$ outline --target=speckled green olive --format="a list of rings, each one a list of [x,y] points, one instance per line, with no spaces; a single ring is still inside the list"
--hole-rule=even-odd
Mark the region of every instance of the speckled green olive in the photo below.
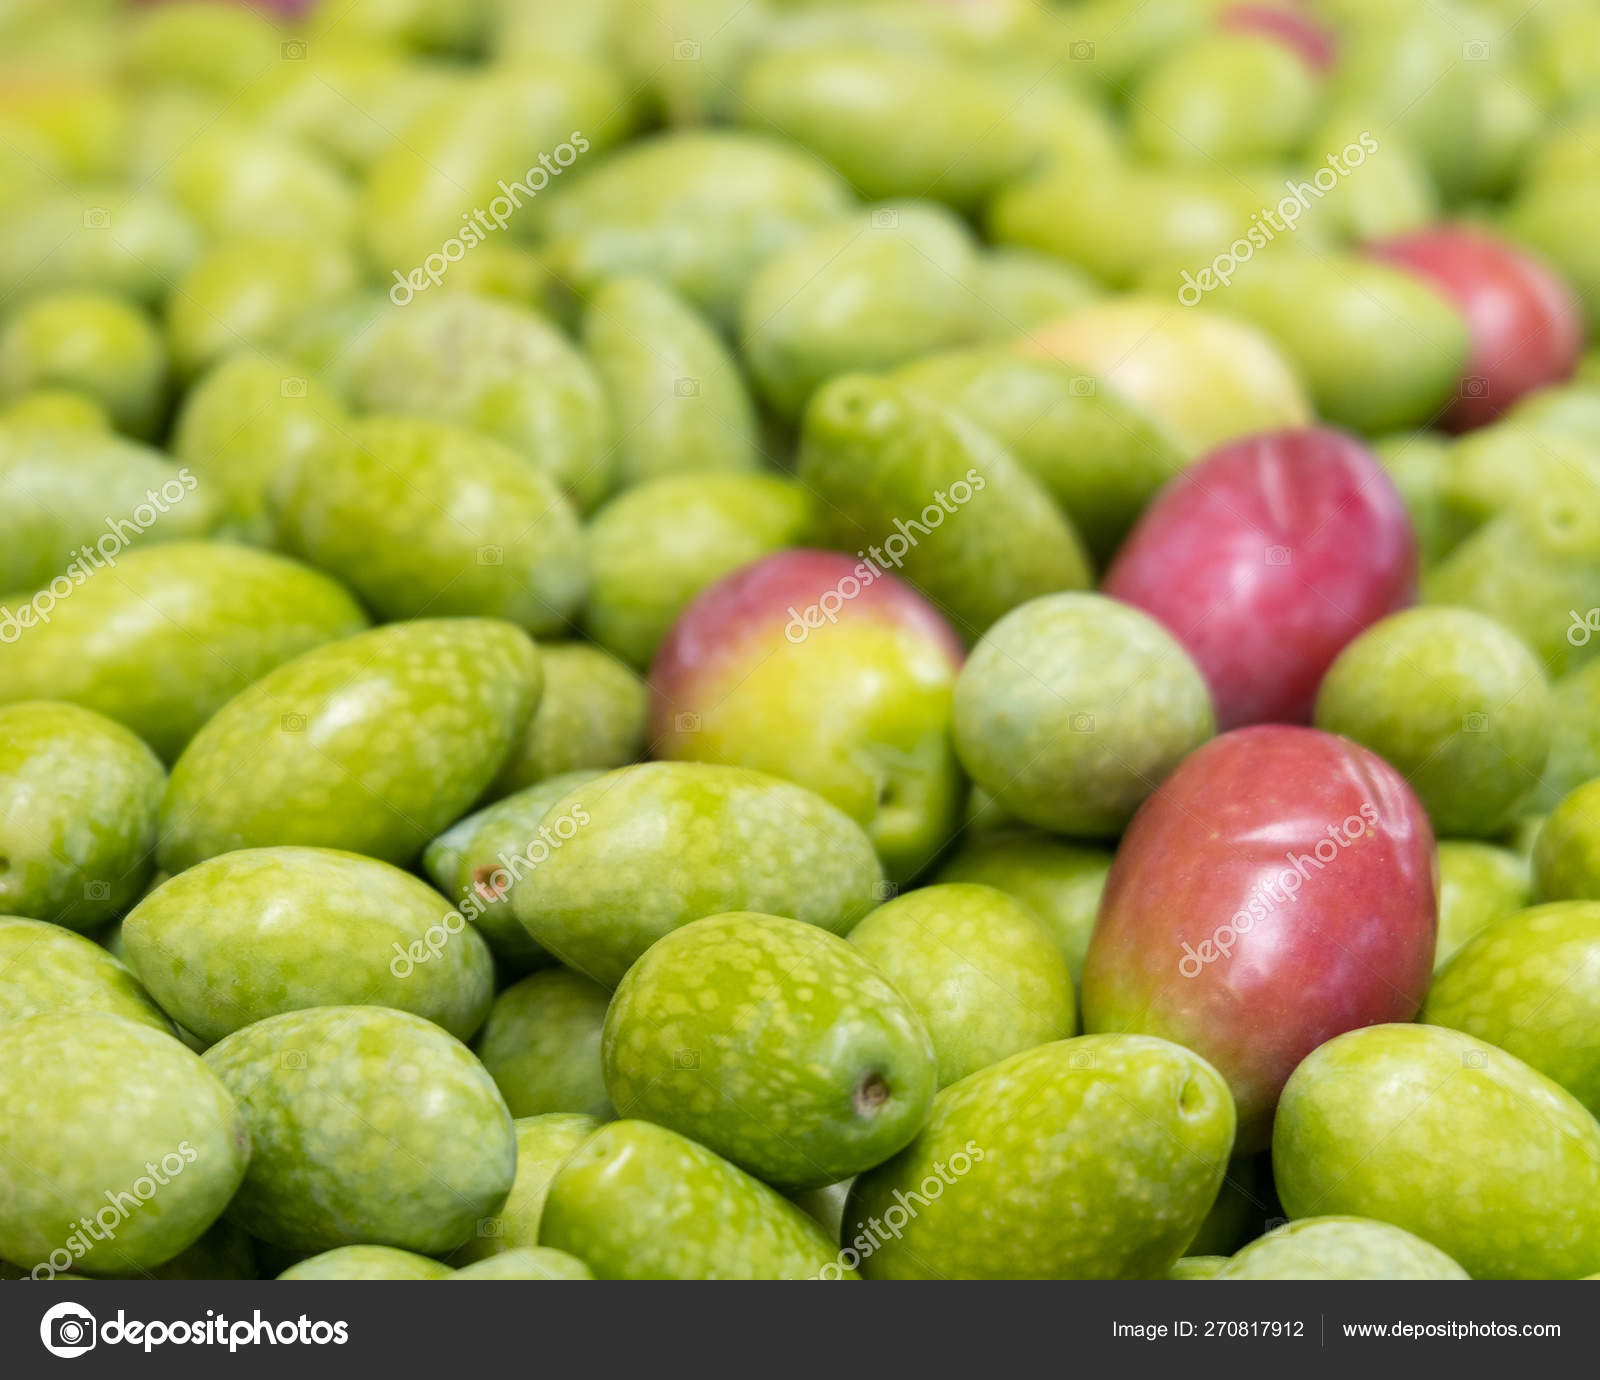
[[[284,134],[316,149],[352,171],[364,171],[386,150],[398,132],[422,111],[448,100],[461,87],[462,73],[444,65],[412,60],[401,54],[379,49],[332,47],[309,44],[301,58],[276,63],[241,93],[235,109],[248,123]]]
[[[1534,891],[1538,900],[1600,899],[1600,777],[1577,787],[1557,804],[1538,833],[1532,856]]]
[[[583,345],[604,385],[616,421],[619,452],[619,483],[622,488],[666,474],[688,471],[734,471],[755,469],[760,461],[760,443],[752,404],[738,363],[712,327],[668,287],[648,277],[624,277],[601,285],[590,300],[583,322]]]
[[[1315,726],[1350,738],[1373,750],[1406,776],[1440,835],[1491,836],[1501,831],[1537,785],[1548,753],[1551,713],[1548,683],[1540,662],[1512,631],[1472,610],[1432,607],[1406,610],[1378,622],[1350,643],[1327,671],[1316,699]]]
[[[548,956],[517,920],[510,901],[516,885],[525,874],[541,864],[558,835],[543,822],[552,805],[583,784],[602,774],[591,768],[559,774],[503,798],[457,822],[426,848],[423,862],[442,890],[451,896],[464,919],[484,936],[506,972],[521,973],[548,962]]]
[[[64,174],[64,163],[59,153],[42,133],[30,126],[25,116],[19,118],[18,113],[0,109],[0,211],[8,221],[15,214],[37,204]]]
[[[1590,661],[1553,682],[1551,689],[1552,725],[1551,744],[1544,775],[1531,803],[1539,809],[1552,809],[1563,797],[1583,783],[1600,776],[1600,661]]]
[[[524,1247],[507,1251],[455,1271],[449,1278],[458,1280],[499,1279],[591,1280],[595,1277],[584,1263],[568,1253],[545,1247]]]
[[[540,1220],[549,1183],[563,1162],[600,1126],[591,1116],[563,1113],[520,1117],[514,1122],[517,1150],[516,1178],[508,1195],[494,1216],[479,1222],[475,1235],[450,1255],[451,1264],[460,1267],[538,1246]]]
[[[35,293],[68,290],[103,291],[151,305],[164,297],[201,248],[201,235],[189,216],[165,195],[150,189],[132,191],[115,184],[91,184],[30,199],[14,213],[0,218],[0,288],[11,301]]]
[[[540,207],[588,169],[633,124],[636,102],[612,65],[542,53],[504,66],[468,70],[448,88],[407,109],[395,133],[365,171],[358,210],[359,233],[368,260],[387,287],[406,281],[421,291],[487,242],[534,232]]]
[[[1422,579],[1423,602],[1475,608],[1518,634],[1555,677],[1600,653],[1600,638],[1586,637],[1582,623],[1600,604],[1600,476],[1562,467],[1537,491],[1514,501],[1511,507],[1467,538]]]
[[[548,969],[514,982],[496,998],[474,1048],[495,1081],[513,1116],[540,1116],[547,1113],[578,1113],[608,1122],[614,1114],[600,1063],[600,1036],[611,991],[565,969]]]
[[[250,236],[237,236],[217,242],[194,260],[173,289],[167,320],[172,357],[179,373],[191,378],[212,362],[244,346],[266,344],[297,315],[316,303],[333,301],[354,291],[358,281],[357,265],[342,245],[307,236]]]
[[[1268,34],[1226,33],[1183,45],[1143,74],[1129,95],[1129,127],[1133,145],[1160,162],[1231,164],[1280,158],[1295,151],[1305,136],[1319,96],[1316,75],[1291,45]]]
[[[748,366],[765,400],[787,417],[795,417],[823,381],[845,372],[888,368],[921,354],[974,340],[980,327],[974,291],[975,248],[969,233],[956,218],[931,204],[904,202],[880,206],[816,231],[768,261],[751,281],[740,309],[740,342]]]
[[[143,890],[153,870],[156,822],[166,774],[151,749],[124,727],[76,704],[31,700],[0,707],[0,913],[33,917],[78,930],[90,930],[119,914]]]
[[[162,172],[160,183],[212,239],[236,235],[301,235],[346,241],[355,227],[355,192],[340,170],[320,154],[291,139],[261,130],[215,125],[183,148]]]
[[[514,751],[491,788],[495,795],[508,795],[561,774],[588,769],[612,769],[636,761],[643,755],[648,697],[644,683],[626,664],[599,648],[584,642],[541,644],[544,692],[519,749]]]
[[[1273,1125],[1273,1165],[1278,1194],[1291,1217],[1355,1214],[1400,1226],[1444,1251],[1476,1278],[1574,1278],[1594,1271],[1600,1260],[1600,1125],[1572,1095],[1513,1055],[1459,1032],[1429,1025],[1384,1024],[1351,1031],[1322,1044],[1297,1067],[1285,1086]],[[1526,1223],[1537,1218],[1548,1229],[1530,1234]]]
[[[1296,227],[1320,227],[1335,241],[1361,243],[1423,229],[1441,219],[1440,198],[1426,163],[1399,133],[1374,121],[1370,113],[1335,111],[1305,140],[1301,171],[1288,179],[1308,208]],[[1328,188],[1325,169],[1331,168],[1341,176],[1336,186]],[[1323,195],[1316,200],[1304,192],[1306,184]]]
[[[1016,605],[1051,591],[1079,589],[1091,583],[1089,562],[1077,532],[1040,483],[989,432],[916,391],[888,379],[851,375],[833,380],[819,391],[806,412],[798,475],[820,498],[819,517],[832,545],[891,568],[927,596],[969,641]]]
[[[0,333],[0,400],[42,387],[56,386],[76,389],[101,402],[122,432],[146,439],[157,431],[167,406],[167,355],[160,333],[139,308],[115,296],[82,290],[41,296],[22,306]]]
[[[0,407],[0,427],[56,428],[97,432],[103,435],[111,433],[114,429],[110,416],[100,404],[83,393],[64,388],[43,388],[26,392]]]
[[[1156,1038],[1130,1035],[1095,1035],[1047,1044],[980,1071],[937,1094],[927,1125],[900,1155],[857,1179],[845,1215],[843,1256],[870,1278],[1163,1278],[1196,1232],[1221,1184],[1234,1133],[1233,1104],[1221,1076],[1196,1054]]]
[[[904,995],[929,1032],[936,1055],[938,1086],[947,1086],[1016,1053],[1076,1034],[1076,1002],[1067,963],[1042,923],[1025,905],[995,888],[969,884],[946,884],[915,889],[880,906],[852,930],[848,939]]]
[[[841,171],[864,198],[927,196],[963,209],[973,209],[997,186],[1023,172],[1040,150],[1015,87],[976,66],[927,53],[897,52],[855,42],[773,51],[747,66],[739,83],[736,114],[739,122],[795,140]]]
[[[106,179],[115,175],[130,112],[129,93],[116,87],[106,63],[81,65],[46,59],[35,66],[9,62],[4,89],[0,96],[0,117],[30,136],[24,146],[44,149],[45,167],[57,170],[45,175],[48,181],[58,186],[61,175],[79,179]],[[42,165],[30,162],[35,171]]]
[[[62,1272],[102,1275],[135,1273],[160,1264],[191,1245],[217,1218],[237,1190],[251,1156],[251,1137],[233,1097],[201,1060],[166,1033],[104,1012],[80,1011],[35,1016],[0,1026],[0,1198],[8,1204],[0,1219],[0,1253],[44,1278]]]
[[[403,865],[413,860],[427,842],[468,809],[494,777],[531,717],[541,686],[536,648],[521,630],[497,620],[461,618],[402,622],[316,648],[277,668],[226,704],[192,740],[174,767],[162,810],[160,861],[173,873],[231,849],[295,844],[345,849]]]
[[[973,883],[1001,889],[1026,905],[1046,926],[1066,960],[1074,983],[1078,982],[1112,857],[1109,849],[1068,842],[1040,832],[1010,826],[998,832],[981,833],[967,839],[933,876],[933,883]]]
[[[1269,333],[1304,375],[1320,414],[1330,422],[1368,434],[1429,423],[1453,396],[1467,358],[1467,323],[1443,296],[1396,268],[1354,255],[1282,253],[1261,255],[1241,265],[1231,282],[1210,293],[1207,304],[1247,320]]]
[[[362,409],[428,417],[478,430],[513,448],[553,479],[582,510],[589,510],[614,487],[613,425],[604,391],[591,365],[550,323],[526,308],[474,295],[453,294],[424,299],[386,316],[363,346],[351,376],[352,400]]]
[[[1438,562],[1464,536],[1456,517],[1448,508],[1444,494],[1450,478],[1453,448],[1449,439],[1432,432],[1403,432],[1375,441],[1370,448],[1384,467],[1404,503],[1416,535],[1421,567],[1426,570]]]
[[[1139,281],[1152,265],[1173,261],[1202,265],[1246,232],[1258,204],[1232,180],[1185,169],[1163,169],[1127,164],[1108,164],[1086,177],[1074,168],[1049,169],[1003,190],[988,207],[987,226],[995,242],[1042,251],[1076,264],[1110,287],[1128,287]]]
[[[1341,29],[1339,60],[1331,76],[1328,99],[1335,108],[1359,110],[1372,118],[1367,127],[1403,139],[1418,151],[1446,195],[1453,196],[1471,184],[1477,151],[1474,99],[1475,76],[1485,65],[1464,63],[1463,27],[1453,13],[1417,7],[1372,8]]]
[[[172,1024],[131,971],[119,960],[94,941],[47,922],[12,916],[0,916],[0,1025],[38,1015],[72,1012],[104,1012],[172,1034]]]
[[[1538,494],[1553,482],[1559,486],[1563,469],[1579,472],[1593,467],[1597,453],[1591,439],[1567,433],[1559,426],[1548,429],[1523,423],[1515,413],[1496,423],[1470,432],[1451,446],[1439,496],[1456,544],[1517,503]]]
[[[1179,643],[1142,612],[1098,595],[1068,593],[1032,600],[997,623],[975,647],[955,686],[953,737],[963,765],[1009,814],[1043,828],[1080,837],[1116,837],[1141,802],[1184,756],[1215,733],[1215,720],[1206,683]]]
[[[804,545],[811,537],[815,521],[812,496],[802,486],[776,474],[683,474],[645,482],[617,496],[595,515],[586,532],[592,583],[584,614],[585,627],[595,642],[638,669],[646,669],[679,614],[703,590],[733,570],[786,547]]]
[[[119,556],[114,570],[99,571],[65,598],[11,598],[0,604],[0,627],[19,629],[16,638],[0,638],[0,702],[51,697],[84,705],[131,728],[167,761],[174,759],[197,730],[230,698],[283,662],[314,646],[359,631],[367,622],[358,604],[340,585],[294,561],[228,543],[184,541],[131,549]]]
[[[1600,1061],[1595,1060],[1592,1036],[1600,1011],[1600,901],[1581,900],[1531,907],[1501,920],[1468,942],[1436,977],[1419,1019],[1426,1023],[1458,1029],[1509,1052],[1566,1089],[1595,1115],[1600,1117]]]
[[[1354,1217],[1321,1216],[1288,1223],[1251,1242],[1213,1277],[1225,1280],[1396,1280],[1401,1279],[1464,1280],[1470,1277],[1453,1259],[1427,1242],[1391,1224]]]
[[[1230,1262],[1230,1257],[1217,1255],[1185,1256],[1174,1263],[1166,1278],[1173,1280],[1214,1280]]]
[[[121,931],[129,965],[177,1022],[210,1043],[266,1017],[315,1006],[350,1005],[386,1006],[419,1014],[465,1040],[481,1025],[492,1000],[494,977],[489,948],[469,926],[449,926],[450,902],[416,878],[376,860],[320,848],[241,849],[200,863],[159,885],[126,916]]]
[[[659,938],[694,919],[738,909],[791,917],[835,933],[847,932],[881,897],[884,879],[870,839],[853,820],[812,792],[761,773],[729,766],[673,762],[628,766],[580,786],[549,809],[553,838],[547,856],[517,883],[511,897],[517,917],[535,939],[563,962],[603,984],[614,986],[637,958]]]
[[[640,1121],[618,1121],[597,1130],[559,1169],[549,1187],[540,1224],[540,1242],[582,1258],[600,1279],[832,1279],[857,1277],[836,1262],[837,1249],[808,1214],[710,1150],[663,1127]]]
[[[1600,174],[1573,182],[1554,179],[1533,182],[1509,208],[1501,224],[1511,237],[1539,252],[1556,267],[1580,296],[1590,331],[1600,325],[1600,249],[1591,230],[1600,214]]]
[[[548,241],[547,258],[554,271],[581,294],[610,277],[639,272],[659,277],[724,325],[733,323],[747,283],[760,265],[819,225],[842,214],[852,202],[847,185],[826,163],[784,141],[730,130],[682,130],[633,144],[531,207]]]
[[[1499,920],[1529,905],[1533,896],[1530,859],[1510,849],[1470,840],[1442,840],[1439,844],[1439,912],[1435,970],[1443,966],[1470,939]]]
[[[907,386],[967,416],[1008,447],[1015,458],[1041,482],[1073,522],[1097,561],[1106,562],[1158,489],[1184,466],[1185,456],[1171,438],[1150,419],[1090,375],[1054,359],[1029,358],[1009,349],[993,347],[927,356],[897,371],[896,377]]]
[[[907,1143],[921,1125],[936,1087],[936,1058],[929,1036],[913,1006],[857,948],[818,927],[777,916],[741,912],[707,917],[682,926],[654,943],[624,976],[607,1011],[602,1049],[607,1092],[621,1115],[662,1124],[692,1138],[770,1184],[799,1188],[831,1184],[884,1161]]]
[[[1073,265],[1047,255],[1023,248],[1000,248],[981,253],[974,271],[973,284],[980,301],[980,337],[987,340],[1008,341],[1034,324],[1071,313],[1101,294],[1099,286],[1089,275]]]
[[[374,290],[357,292],[330,300],[311,303],[302,311],[296,313],[274,332],[268,348],[320,380],[348,405],[355,396],[355,378],[358,367],[377,336],[379,325],[398,310],[384,292]]]
[[[23,422],[0,426],[0,590],[26,594],[52,585],[54,601],[62,600],[114,563],[131,540],[145,545],[205,535],[218,523],[218,499],[190,468],[175,466],[161,453],[94,428]],[[20,633],[6,622],[0,640],[13,642]]]
[[[505,619],[538,636],[558,632],[581,604],[587,581],[582,535],[576,513],[554,479],[507,445],[464,428],[416,417],[374,417],[348,424],[285,477],[272,496],[283,548],[346,582],[381,618],[393,620],[425,616],[479,616]]]
[[[446,1278],[454,1273],[451,1267],[416,1252],[380,1245],[351,1245],[339,1247],[313,1255],[283,1271],[277,1278],[283,1280],[432,1280]]]
[[[256,544],[275,545],[276,527],[266,499],[279,475],[293,470],[308,454],[328,445],[346,422],[343,406],[319,380],[296,365],[249,351],[228,356],[198,380],[185,397],[175,419],[170,443],[173,455],[194,470],[208,496],[219,496],[225,532]]]
[[[135,12],[126,30],[124,61],[129,77],[144,86],[178,85],[198,87],[231,96],[250,86],[282,53],[278,27],[267,15],[252,9],[193,3],[176,3]]]
[[[229,1218],[259,1238],[292,1249],[321,1250],[369,1242],[433,1255],[456,1248],[499,1206],[514,1182],[516,1147],[512,1122],[491,1079],[466,1048],[422,1017],[380,1007],[342,1006],[287,1013],[244,1027],[208,1050],[204,1061],[237,1099],[253,1148],[249,1172],[228,1209]]]
[[[318,9],[311,17],[307,31],[311,38],[332,48],[354,47],[442,55],[471,53],[483,44],[490,24],[491,6],[480,0],[457,3],[453,0],[351,0],[333,9]]]

